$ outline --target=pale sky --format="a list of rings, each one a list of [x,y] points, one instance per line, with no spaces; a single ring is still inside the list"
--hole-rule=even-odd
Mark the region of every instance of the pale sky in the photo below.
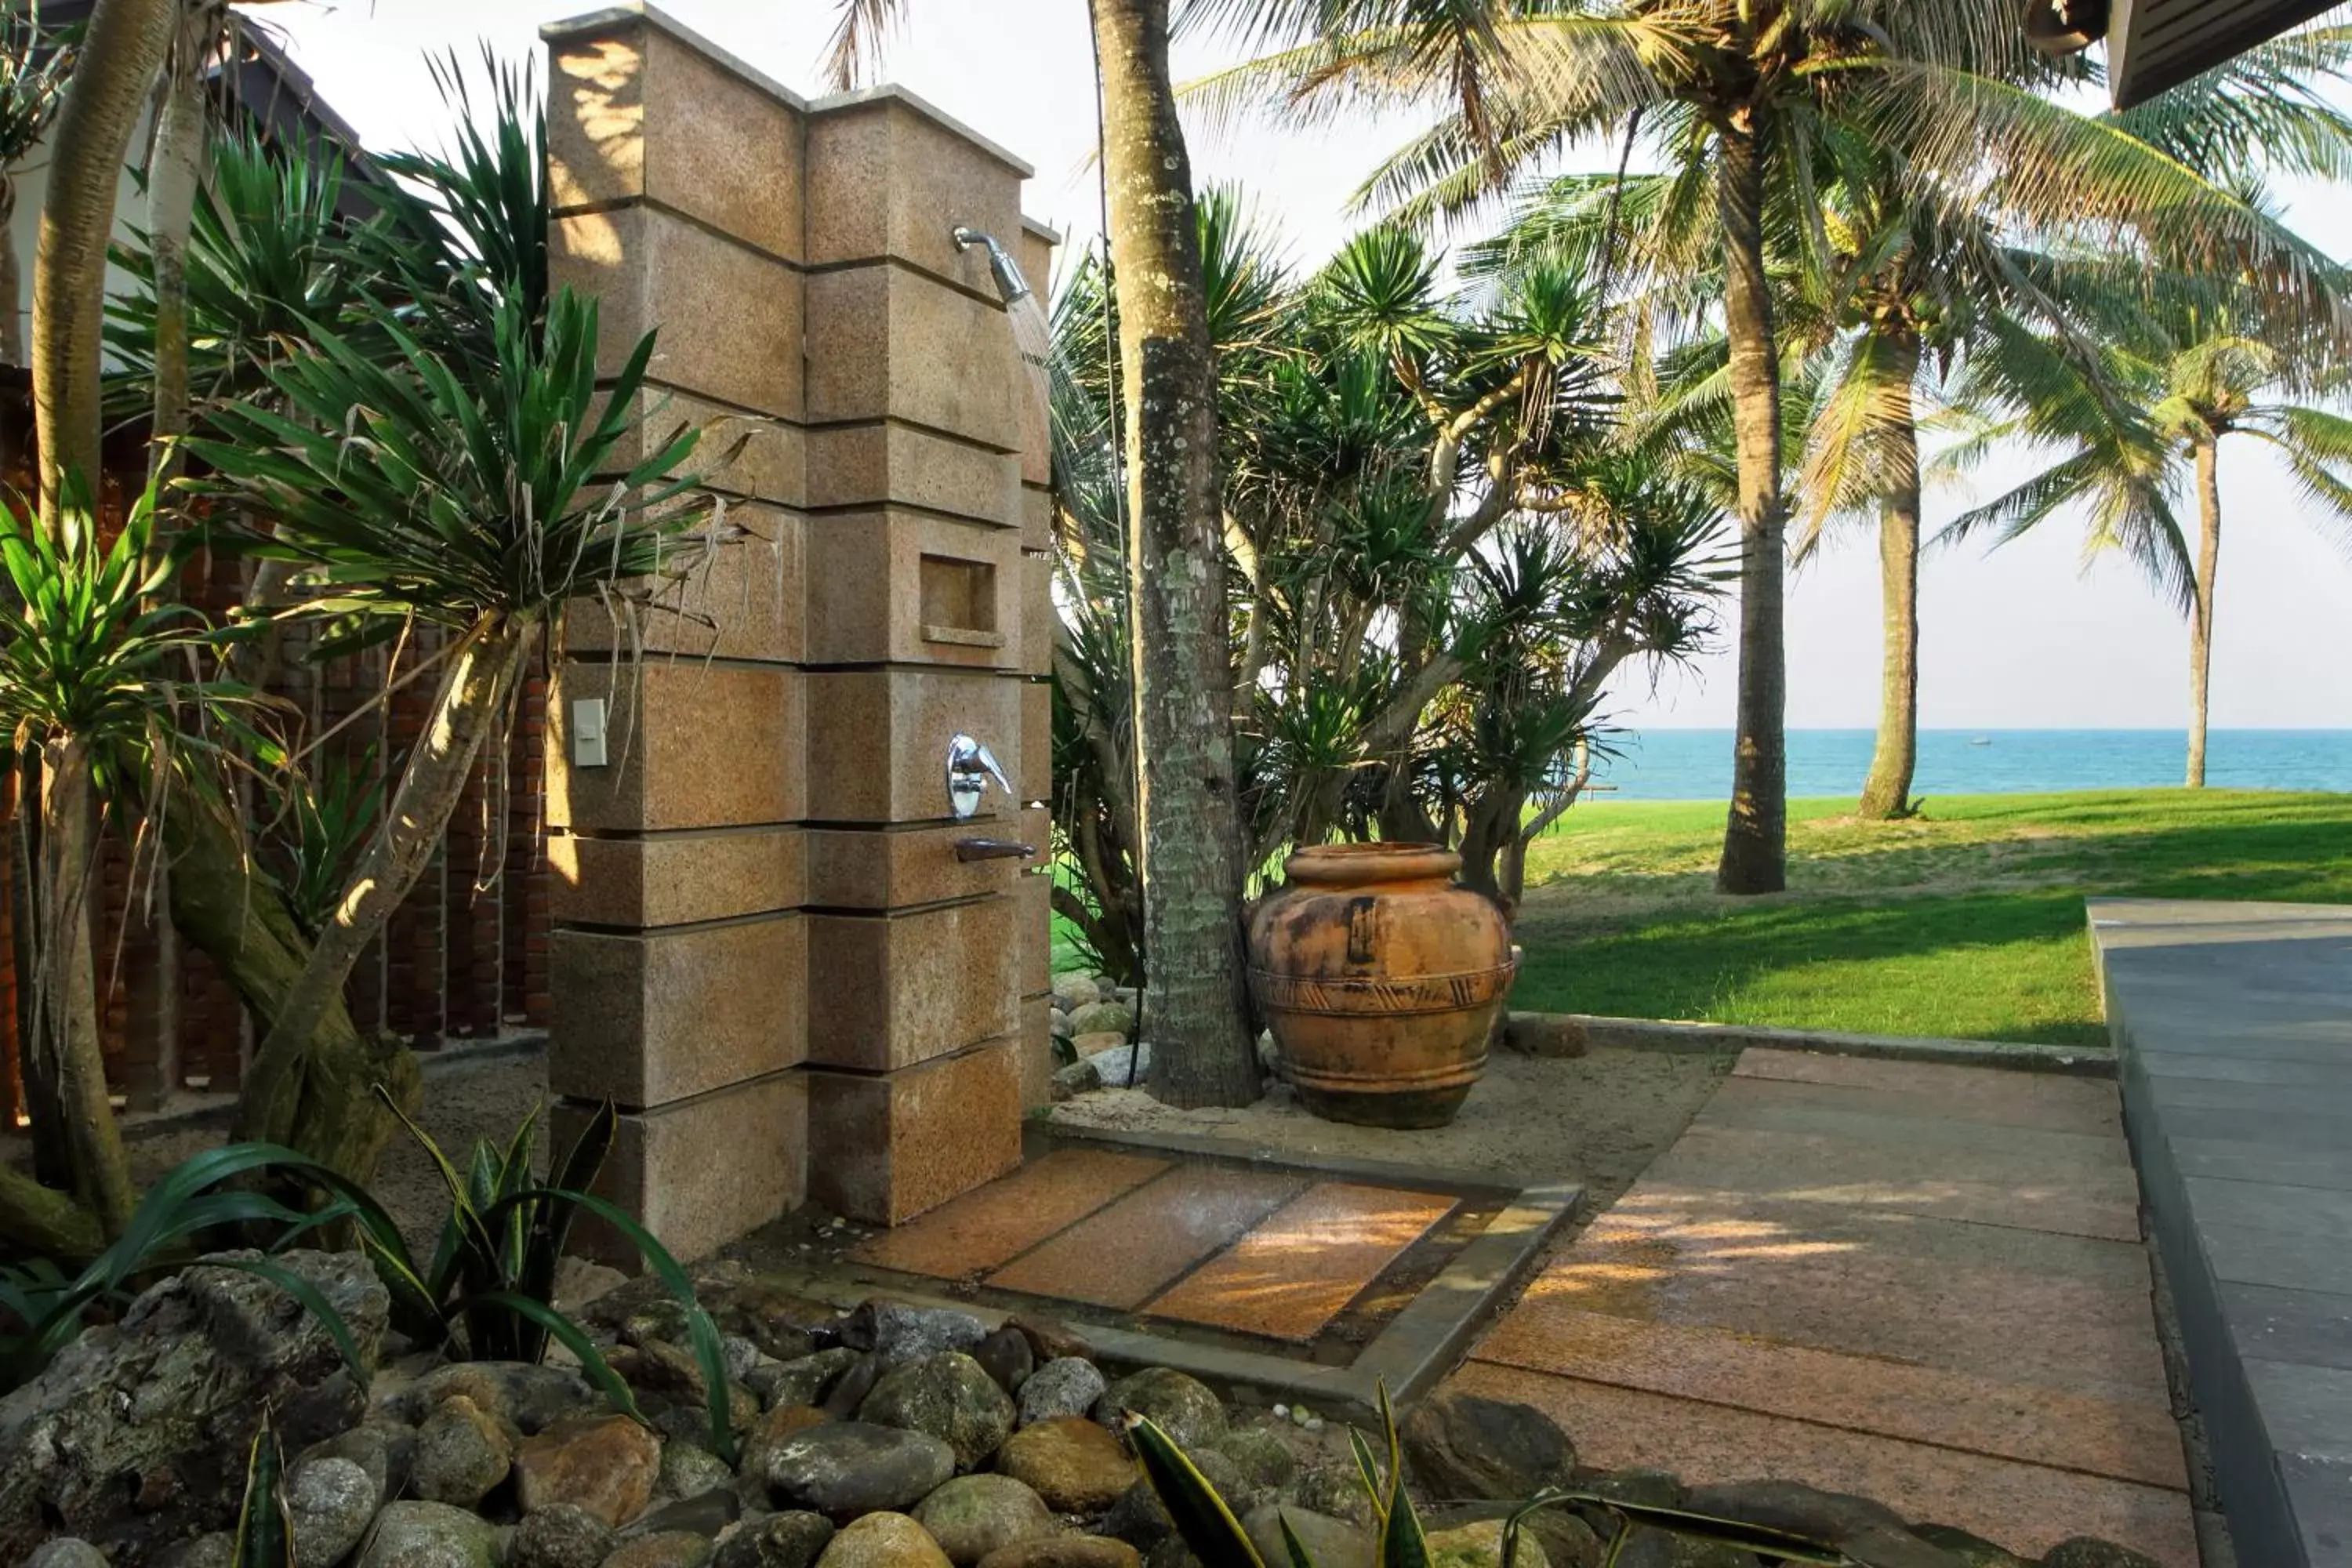
[[[2079,531],[2058,520],[2037,536],[1987,554],[1973,547],[1931,554],[1923,577],[1922,723],[1928,728],[2181,728],[2187,715],[2185,625],[2126,562],[2108,558],[2082,570]],[[2212,721],[2216,727],[2352,728],[2352,556],[2305,516],[2294,485],[2247,437],[2223,453],[2224,539],[2215,642]],[[1026,210],[1086,245],[1098,230],[1090,155],[1096,137],[1092,69],[1084,0],[911,0],[911,26],[890,42],[887,75],[1029,161],[1039,172],[1026,191]],[[424,68],[424,52],[457,45],[470,58],[481,37],[507,56],[537,55],[539,25],[594,8],[575,0],[295,0],[255,8],[283,33],[325,98],[375,147],[437,143],[446,117]],[[1351,227],[1347,198],[1373,163],[1414,128],[1402,121],[1328,132],[1265,125],[1192,141],[1196,179],[1239,183],[1294,238],[1294,259],[1308,264],[1328,254]],[[1878,708],[1878,563],[1868,533],[1853,532],[1795,576],[1789,603],[1790,725],[1869,728]],[[832,8],[824,0],[667,0],[668,13],[788,85],[814,94]],[[1650,688],[1644,679],[1622,679],[1612,709],[1632,726],[1728,726],[1734,709],[1728,649]],[[2288,217],[2334,255],[2352,250],[2352,202],[2325,191],[2293,194]],[[1213,46],[1179,48],[1179,78],[1202,75],[1223,60]],[[1971,503],[1967,491],[1929,496],[1929,531]],[[1977,481],[1987,497],[2008,477],[1993,470]]]

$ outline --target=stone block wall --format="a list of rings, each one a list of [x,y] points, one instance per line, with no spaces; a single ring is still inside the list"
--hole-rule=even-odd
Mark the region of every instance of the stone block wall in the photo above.
[[[867,1223],[898,1223],[1018,1164],[1022,1110],[1042,1100],[1051,1049],[1034,998],[1047,988],[1046,879],[1018,860],[960,861],[959,839],[1015,837],[1044,851],[1050,739],[1045,407],[982,254],[955,247],[958,224],[999,236],[1042,288],[1055,237],[1019,215],[1025,164],[895,89],[806,102],[650,8],[622,8],[549,27],[554,282],[599,295],[607,371],[652,329],[655,430],[688,421],[705,431],[696,467],[745,534],[694,588],[699,616],[650,627],[638,660],[593,605],[572,616],[548,716],[553,917],[550,1086],[569,1125],[608,1095],[623,1113],[608,1187],[682,1256],[708,1251],[810,1197]],[[1017,785],[968,824],[950,821],[944,763],[959,731],[987,743]],[[572,703],[607,700],[607,763],[572,763]]]

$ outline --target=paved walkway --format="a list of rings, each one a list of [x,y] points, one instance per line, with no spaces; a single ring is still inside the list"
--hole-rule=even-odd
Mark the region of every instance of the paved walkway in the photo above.
[[[2076,1533],[2133,1545],[2170,1568],[2198,1568],[2184,1462],[2156,1331],[2134,1173],[2113,1083],[2032,1073],[1751,1049],[1685,1136],[1537,1279],[1452,1380],[1454,1387],[1545,1407],[1571,1433],[1587,1462],[1610,1468],[1653,1465],[1700,1482],[1773,1476],[1877,1498],[1912,1518],[1961,1526],[2032,1556]]]

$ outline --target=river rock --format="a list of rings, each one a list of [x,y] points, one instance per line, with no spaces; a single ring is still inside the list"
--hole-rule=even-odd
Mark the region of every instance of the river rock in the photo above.
[[[754,1370],[745,1382],[770,1409],[786,1405],[820,1405],[842,1375],[863,1360],[864,1352],[845,1347],[835,1347],[791,1361],[772,1362]]]
[[[1063,1536],[1038,1540],[1002,1548],[981,1561],[978,1568],[1139,1568],[1140,1560],[1135,1549],[1125,1542],[1097,1536]]]
[[[575,1505],[560,1503],[550,1505],[525,1516],[517,1527],[509,1547],[508,1568],[599,1568],[616,1544],[615,1531],[606,1522]]]
[[[832,1540],[817,1561],[819,1568],[952,1568],[948,1558],[917,1521],[901,1513],[885,1511],[867,1514],[843,1528]]]
[[[1106,1426],[1118,1426],[1123,1415],[1139,1415],[1152,1420],[1179,1447],[1188,1451],[1214,1446],[1228,1429],[1225,1411],[1214,1394],[1198,1380],[1168,1367],[1144,1368],[1111,1385],[1094,1408],[1095,1419]]]
[[[1647,1468],[1633,1468],[1597,1476],[1583,1483],[1582,1489],[1604,1499],[1662,1508],[1681,1507],[1687,1493],[1679,1478],[1668,1471]]]
[[[693,1531],[666,1531],[627,1540],[605,1559],[601,1568],[707,1568],[715,1552],[710,1539]]]
[[[575,1371],[562,1367],[521,1363],[476,1362],[448,1364],[429,1372],[387,1402],[395,1419],[418,1427],[446,1399],[462,1395],[488,1415],[513,1425],[524,1436],[535,1435],[555,1422],[571,1417],[606,1412],[609,1400]]]
[[[402,1500],[387,1505],[378,1516],[372,1536],[355,1568],[493,1568],[499,1532],[489,1522],[465,1510],[431,1501]]]
[[[1054,997],[1059,1010],[1070,1012],[1097,1004],[1102,999],[1102,992],[1095,976],[1076,973],[1066,973],[1055,976],[1052,988]]]
[[[74,1537],[60,1537],[44,1543],[26,1562],[24,1568],[110,1568],[106,1557],[93,1545]]]
[[[719,1457],[692,1443],[673,1442],[664,1445],[660,1465],[658,1484],[659,1489],[677,1499],[688,1500],[732,1485],[734,1471]]]
[[[404,1463],[395,1475],[389,1427],[381,1422],[372,1421],[311,1446],[298,1458],[295,1467],[332,1458],[355,1464],[368,1476],[373,1487],[377,1507],[406,1487],[407,1465]],[[404,1438],[408,1458],[413,1460],[415,1432],[404,1426],[397,1429]]]
[[[1139,1468],[1114,1434],[1085,1417],[1055,1417],[1018,1430],[1005,1442],[996,1456],[996,1469],[1025,1483],[1058,1512],[1092,1515],[1109,1510],[1137,1479]]]
[[[946,1441],[928,1434],[860,1422],[836,1422],[815,1426],[772,1447],[763,1455],[763,1472],[758,1476],[780,1505],[823,1513],[841,1522],[877,1511],[902,1510],[916,1504],[955,1474],[955,1451]]]
[[[640,1536],[668,1532],[692,1533],[706,1540],[716,1540],[742,1513],[742,1506],[732,1487],[721,1487],[688,1498],[674,1500],[646,1513],[622,1532],[623,1540],[633,1540]]]
[[[1056,1068],[1049,1080],[1049,1094],[1054,1102],[1060,1103],[1104,1088],[1102,1074],[1094,1058],[1082,1058]]]
[[[1008,1324],[992,1332],[970,1353],[1007,1394],[1016,1394],[1036,1368],[1036,1358],[1024,1334]]]
[[[836,1531],[832,1522],[820,1515],[804,1511],[788,1511],[741,1523],[722,1536],[714,1553],[712,1568],[813,1568]]]
[[[166,1550],[159,1568],[236,1568],[235,1537],[231,1532],[221,1531],[197,1536]]]
[[[1108,1382],[1091,1361],[1066,1356],[1047,1361],[1036,1368],[1023,1384],[1019,1393],[1018,1423],[1024,1426],[1059,1416],[1086,1415],[1108,1390]]]
[[[1795,1534],[1838,1549],[1877,1568],[1963,1568],[1952,1556],[1914,1536],[1899,1514],[1873,1500],[1821,1490],[1794,1482],[1765,1480],[1696,1487],[1689,1489],[1685,1505],[1694,1512],[1733,1519]],[[2082,1568],[2137,1568],[2133,1565],[2094,1563]]]
[[[1538,1510],[1525,1520],[1521,1531],[1522,1540],[1540,1548],[1551,1568],[1600,1568],[1606,1552],[1600,1535],[1577,1513],[1565,1506]],[[1421,1517],[1430,1537],[1489,1523],[1499,1529],[1518,1506],[1517,1500],[1466,1504],[1460,1507],[1423,1510]]]
[[[1016,1412],[1011,1398],[972,1356],[950,1351],[897,1367],[883,1375],[856,1412],[859,1421],[927,1434],[946,1441],[954,1451],[959,1469],[974,1469],[992,1455],[1013,1431]]]
[[[1092,1361],[1095,1349],[1080,1331],[1060,1320],[1038,1314],[1022,1313],[1005,1319],[1005,1326],[1018,1330],[1028,1341],[1037,1362],[1041,1364],[1062,1359]]]
[[[632,1521],[646,1508],[659,1475],[660,1446],[651,1433],[623,1415],[576,1417],[552,1425],[520,1444],[514,1463],[519,1504],[525,1515],[557,1502],[579,1506],[615,1528]]]
[[[454,1395],[443,1401],[419,1427],[410,1484],[420,1499],[471,1509],[506,1477],[514,1460],[513,1442],[502,1426],[465,1395]]]
[[[1372,1532],[1360,1525],[1291,1505],[1268,1504],[1251,1510],[1239,1522],[1264,1561],[1269,1563],[1291,1562],[1281,1526],[1286,1521],[1318,1568],[1375,1568],[1375,1541]]]
[[[1426,1542],[1429,1549],[1429,1568],[1504,1568],[1503,1541],[1505,1523],[1488,1520],[1427,1534]],[[1518,1548],[1513,1559],[1515,1568],[1549,1568],[1549,1558],[1538,1541],[1528,1531],[1522,1530]]]
[[[1372,1503],[1359,1469],[1351,1463],[1326,1463],[1305,1466],[1281,1489],[1283,1500],[1307,1510],[1359,1523],[1369,1523],[1373,1516]]]
[[[952,1309],[919,1307],[877,1298],[863,1303],[851,1313],[843,1329],[844,1342],[876,1354],[885,1370],[947,1352],[969,1352],[985,1337],[987,1330],[976,1316]]]
[[[1133,1029],[1136,1019],[1132,1009],[1118,1002],[1099,1001],[1073,1010],[1070,1022],[1073,1034],[1081,1042],[1090,1034],[1111,1033],[1118,1035],[1122,1042]]]
[[[857,1361],[850,1365],[833,1384],[821,1406],[828,1415],[840,1418],[850,1417],[871,1392],[885,1368],[880,1356],[871,1352],[861,1352]]]
[[[2043,1554],[2042,1568],[2160,1568],[2151,1558],[2117,1544],[2091,1537],[2075,1537],[2061,1542]]]
[[[1121,1030],[1098,1030],[1075,1034],[1071,1042],[1076,1060],[1097,1058],[1107,1053],[1123,1048],[1128,1043],[1127,1035]]]
[[[1912,1533],[1926,1542],[1949,1553],[1968,1568],[2035,1568],[2035,1564],[1978,1535],[1956,1527],[1928,1523],[1910,1526]]]
[[[351,1376],[331,1337],[290,1294],[240,1268],[199,1264],[159,1282],[137,1297],[117,1324],[91,1328],[64,1348],[40,1374],[0,1399],[0,1562],[22,1563],[49,1539],[68,1536],[88,1541],[115,1561],[148,1562],[167,1543],[234,1526],[252,1435],[267,1411],[287,1447],[295,1452],[355,1423],[365,1409],[366,1391]],[[384,1332],[389,1297],[362,1255],[292,1250],[274,1260],[316,1289],[340,1314],[364,1358],[372,1361]],[[139,1507],[125,1508],[124,1478],[138,1477]]]
[[[1461,1393],[1441,1391],[1429,1396],[1403,1423],[1402,1436],[1409,1476],[1432,1498],[1471,1500],[1524,1499],[1546,1489],[1567,1484],[1575,1471],[1576,1457],[1571,1442],[1551,1418],[1531,1405],[1501,1402]]]
[[[1297,1462],[1287,1444],[1275,1433],[1261,1426],[1237,1426],[1229,1430],[1211,1451],[1229,1460],[1242,1481],[1251,1488],[1267,1491],[1277,1490],[1290,1481],[1297,1473]],[[1197,1465],[1202,1455],[1192,1456]]]
[[[1102,1520],[1101,1532],[1147,1551],[1173,1534],[1174,1523],[1148,1478],[1138,1478]],[[1264,1499],[1252,1496],[1230,1460],[1214,1450],[1204,1450],[1191,1458],[1203,1477],[1235,1515],[1244,1514]]]
[[[289,1477],[285,1495],[296,1563],[301,1568],[333,1568],[357,1545],[373,1518],[382,1500],[378,1484],[361,1465],[344,1458],[320,1458],[299,1462]]]
[[[1037,1492],[1017,1479],[1000,1474],[975,1474],[952,1479],[926,1498],[912,1514],[959,1568],[968,1568],[998,1549],[1059,1533],[1059,1524]]]

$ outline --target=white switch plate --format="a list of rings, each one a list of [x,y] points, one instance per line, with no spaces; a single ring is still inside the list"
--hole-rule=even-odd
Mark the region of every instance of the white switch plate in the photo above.
[[[577,699],[572,703],[572,762],[576,767],[601,767],[607,764],[606,734],[606,700],[602,698]]]

